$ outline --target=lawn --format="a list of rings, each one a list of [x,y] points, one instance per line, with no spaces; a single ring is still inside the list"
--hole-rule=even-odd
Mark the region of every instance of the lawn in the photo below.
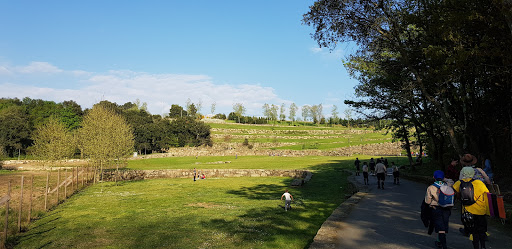
[[[305,158],[259,157],[260,165],[264,165],[273,159],[277,158],[273,168],[278,164],[282,168],[307,168],[315,172],[313,179],[301,188],[290,188],[290,193],[296,198],[291,211],[286,212],[279,206],[284,204],[279,198],[285,189],[289,187],[292,179],[279,177],[253,178],[212,178],[195,182],[190,179],[162,179],[117,183],[104,183],[95,185],[76,195],[42,218],[31,224],[29,231],[17,237],[10,243],[17,243],[16,248],[194,248],[305,248],[312,240],[323,222],[345,198],[345,194],[352,191],[347,181],[347,174],[342,170],[352,165],[353,159],[344,161],[335,158],[309,157]],[[243,164],[250,168],[258,168],[258,158],[247,157],[244,164],[244,157],[239,157],[241,163],[235,163],[237,169]],[[190,165],[196,158],[182,158],[172,161],[177,165]],[[220,158],[205,158],[205,161],[216,160]],[[155,162],[150,168],[159,167]],[[292,162],[294,166],[285,166]]]
[[[208,169],[293,169],[304,169],[316,166],[316,165],[330,163],[340,160],[340,157],[315,156],[299,157],[269,156],[214,156],[200,157],[171,157],[137,160],[129,160],[127,167],[129,169],[149,170],[170,169],[191,169],[195,168]]]

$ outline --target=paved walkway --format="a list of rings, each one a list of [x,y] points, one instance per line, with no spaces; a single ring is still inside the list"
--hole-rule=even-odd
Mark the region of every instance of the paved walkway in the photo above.
[[[428,235],[427,231],[420,219],[420,206],[426,190],[427,185],[401,179],[401,185],[392,185],[392,177],[386,177],[385,190],[377,189],[376,178],[370,175],[370,186],[364,186],[362,176],[352,176],[348,179],[357,185],[360,191],[339,206],[322,226],[310,247],[311,249],[324,248],[391,249],[420,248],[435,248],[434,244],[437,234]],[[458,229],[462,226],[460,220],[460,207],[452,211],[450,222],[450,229],[447,236],[448,248],[459,249],[472,248],[471,240],[459,233]],[[500,249],[505,248],[512,248],[512,238],[489,225],[490,237],[486,248]]]

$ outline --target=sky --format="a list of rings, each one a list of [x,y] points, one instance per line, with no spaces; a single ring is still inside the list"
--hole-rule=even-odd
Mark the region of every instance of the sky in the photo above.
[[[102,100],[106,100],[120,104],[138,101],[147,103],[148,111],[153,114],[167,114],[172,103],[184,106],[189,98],[192,103],[201,103],[201,113],[209,115],[215,102],[215,113],[230,114],[235,103],[242,103],[248,116],[263,116],[263,104],[285,105],[287,114],[291,103],[301,106],[322,104],[325,117],[331,116],[333,105],[337,106],[340,118],[344,116],[344,99],[353,99],[354,87],[358,81],[350,78],[341,61],[350,53],[348,46],[340,45],[333,51],[319,47],[311,37],[314,28],[302,24],[302,18],[314,1],[278,0],[242,1],[238,0],[146,1],[89,0],[85,1],[52,1],[0,0],[0,98],[29,98],[57,101],[74,100],[85,109]]]

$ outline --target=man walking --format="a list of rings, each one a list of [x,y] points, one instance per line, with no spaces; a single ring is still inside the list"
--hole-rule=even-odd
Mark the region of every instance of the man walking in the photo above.
[[[354,163],[356,170],[356,174],[354,175],[359,176],[360,174],[360,161],[357,157]]]
[[[377,176],[378,184],[378,188],[380,189],[384,189],[384,184],[386,172],[387,169],[386,168],[382,161],[379,159],[377,162],[375,169],[376,174]],[[382,181],[382,185],[381,183]]]

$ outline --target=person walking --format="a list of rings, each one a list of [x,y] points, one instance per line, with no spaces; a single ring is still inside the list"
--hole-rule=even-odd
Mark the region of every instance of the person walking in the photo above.
[[[293,196],[288,192],[288,189],[286,189],[284,194],[281,197],[281,199],[282,201],[284,196],[285,198],[285,211],[288,211],[288,209],[291,209],[291,201],[293,200]]]
[[[377,160],[377,163],[375,167],[375,171],[377,176],[378,188],[380,189],[384,189],[384,183],[385,179],[386,171],[387,170],[385,166],[381,160]]]
[[[431,219],[434,224],[434,231],[438,234],[438,238],[435,242],[436,247],[446,249],[447,245],[446,233],[448,232],[449,224],[449,220],[451,213],[451,206],[442,207],[446,203],[441,203],[445,198],[440,199],[441,192],[443,191],[442,186],[448,187],[451,192],[451,196],[452,200],[451,205],[453,205],[453,191],[444,181],[444,172],[440,170],[436,170],[433,175],[434,183],[428,187],[425,196],[425,203],[429,205],[431,213]]]
[[[359,176],[360,174],[360,161],[357,157],[354,163],[356,170],[356,176]]]
[[[400,185],[400,177],[399,179],[400,175],[399,168],[394,162],[391,162],[391,165],[393,170],[394,184],[399,185]]]
[[[370,172],[371,175],[375,175],[375,168],[376,164],[375,163],[374,158],[371,158],[369,162],[369,166]]]
[[[362,170],[363,172],[364,184],[367,185],[369,184],[368,173],[368,169],[369,171],[368,167],[367,162],[363,162]]]
[[[473,247],[475,249],[485,249],[486,245],[485,243],[487,236],[487,225],[486,214],[488,202],[486,196],[489,191],[484,182],[483,181],[474,179],[475,171],[473,167],[468,166],[461,169],[461,180],[457,181],[453,186],[454,190],[460,194],[463,207],[462,209],[464,217],[466,217],[468,222],[465,223],[463,232],[471,234]],[[470,215],[465,215],[464,212],[470,213]],[[467,196],[471,194],[473,196]]]

